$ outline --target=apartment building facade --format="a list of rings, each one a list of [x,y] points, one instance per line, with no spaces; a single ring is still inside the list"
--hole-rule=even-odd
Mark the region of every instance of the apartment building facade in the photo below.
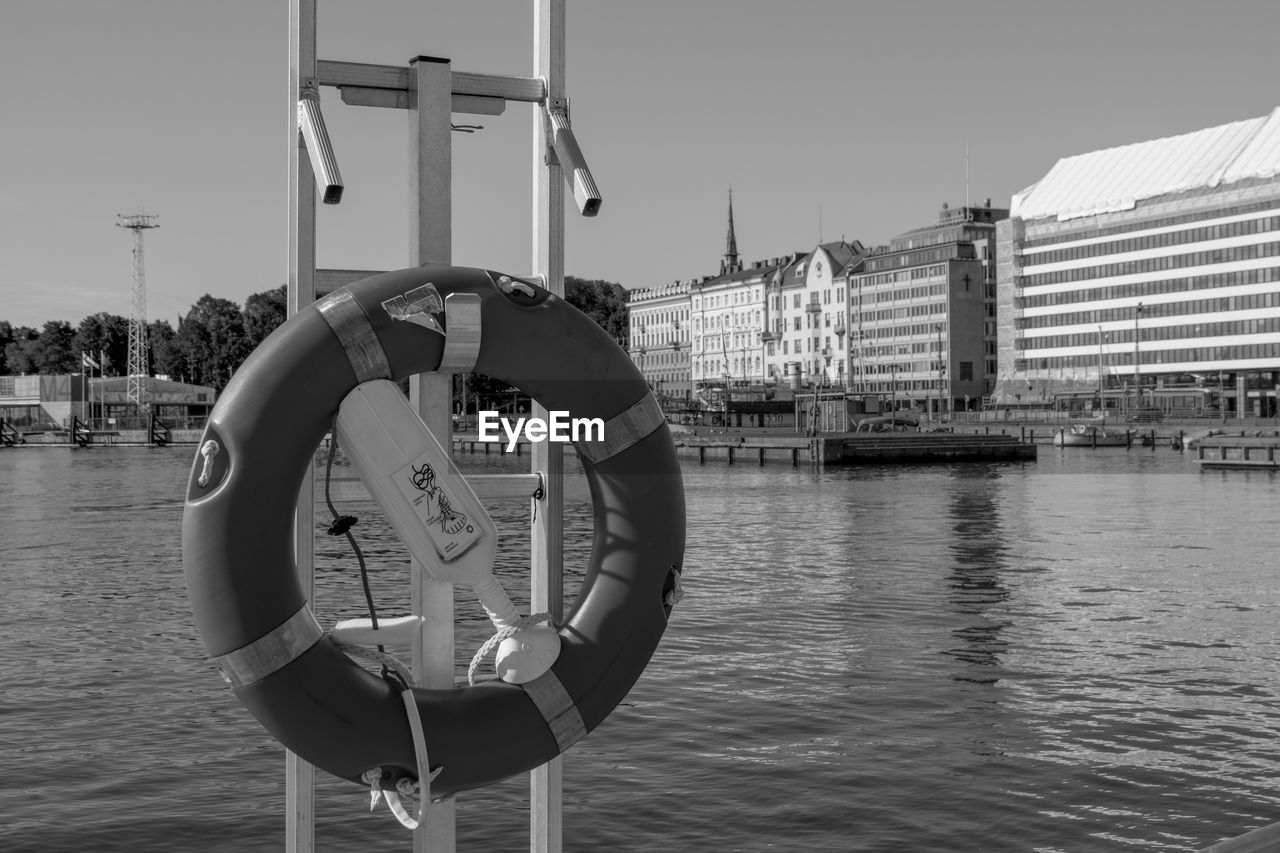
[[[944,205],[936,223],[904,233],[868,253],[849,273],[848,373],[850,390],[892,398],[899,407],[908,405],[935,413],[975,408],[991,390],[996,369],[996,224],[1008,216],[1008,210],[991,207],[989,199],[984,206],[954,208]]]

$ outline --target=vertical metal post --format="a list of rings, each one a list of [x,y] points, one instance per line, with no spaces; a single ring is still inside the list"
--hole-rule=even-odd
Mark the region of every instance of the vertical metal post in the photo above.
[[[410,203],[410,265],[451,263],[451,66],[449,60],[421,56],[411,60],[408,74]],[[413,648],[412,665],[419,686],[446,690],[454,686],[454,602],[453,585],[433,580],[416,558],[412,562],[412,613],[424,617],[423,627]],[[410,379],[410,401],[444,447],[452,448],[450,396],[452,377],[448,374],[418,374]],[[422,825],[414,833],[413,849],[419,853],[452,853],[456,847],[456,801],[452,798],[431,806]]]
[[[563,445],[555,442],[539,442],[532,445],[532,470],[545,472],[545,494],[531,527],[531,612],[548,611],[557,622],[563,615],[562,541],[563,503]],[[561,167],[553,155],[544,110],[535,108],[533,122],[533,269],[542,276],[547,289],[560,296],[564,293],[563,247],[564,227],[564,185]],[[558,756],[530,773],[530,850],[536,853],[561,853],[563,842],[562,758]],[[564,51],[565,11],[564,0],[535,0],[534,76],[545,80],[547,108],[564,103]],[[549,415],[540,405],[535,407],[534,416],[545,418]]]
[[[308,156],[301,149],[302,143],[297,124],[298,99],[303,85],[316,76],[316,0],[289,0],[290,45],[287,90],[288,211],[287,314],[291,317],[314,301],[315,237],[315,186]],[[314,767],[290,751],[286,755],[286,853],[312,853],[315,846]],[[309,467],[300,486],[295,515],[295,553],[300,582],[309,601],[314,597],[314,513],[313,472]]]
[[[1140,365],[1140,331],[1139,322],[1143,309],[1142,303],[1140,301],[1135,308],[1134,321],[1134,380],[1136,400],[1136,406],[1140,407],[1142,403],[1142,395]]]

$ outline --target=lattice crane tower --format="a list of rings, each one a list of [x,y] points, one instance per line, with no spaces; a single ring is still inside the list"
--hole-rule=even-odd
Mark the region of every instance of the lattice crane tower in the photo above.
[[[147,373],[147,336],[145,280],[143,234],[144,230],[159,227],[155,222],[158,216],[139,212],[134,214],[119,214],[117,226],[132,231],[133,250],[131,305],[128,338],[128,375],[126,399],[140,407],[146,405],[142,379]]]

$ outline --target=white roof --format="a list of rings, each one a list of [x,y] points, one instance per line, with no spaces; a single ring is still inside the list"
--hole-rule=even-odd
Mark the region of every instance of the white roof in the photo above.
[[[1053,216],[1063,220],[1134,208],[1138,201],[1180,191],[1213,187],[1245,179],[1271,177],[1280,173],[1280,107],[1269,115],[1175,136],[1107,149],[1060,159],[1041,180],[1012,198],[1011,216],[1027,219]]]

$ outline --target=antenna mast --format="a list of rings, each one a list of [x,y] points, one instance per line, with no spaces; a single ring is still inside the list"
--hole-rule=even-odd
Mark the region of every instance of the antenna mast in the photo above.
[[[147,337],[145,279],[143,237],[143,230],[159,227],[154,221],[158,216],[141,212],[133,214],[117,214],[119,221],[116,225],[132,232],[133,248],[131,303],[128,338],[128,374],[126,400],[141,407],[147,404],[144,395],[142,378],[147,374]]]

